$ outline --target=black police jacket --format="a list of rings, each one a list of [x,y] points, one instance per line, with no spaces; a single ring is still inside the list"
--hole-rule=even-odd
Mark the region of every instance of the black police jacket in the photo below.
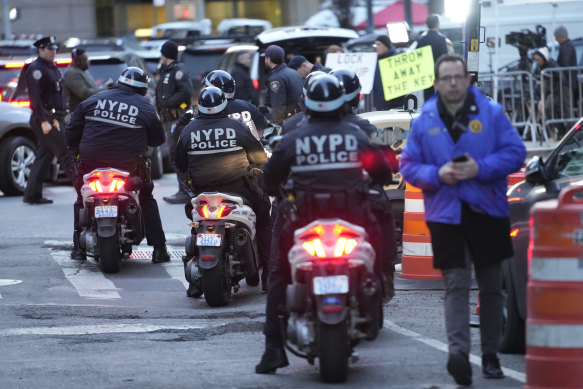
[[[225,115],[221,116],[197,116],[186,126],[182,132],[176,148],[176,165],[181,172],[189,172],[194,185],[203,187],[207,185],[218,186],[227,186],[242,179],[247,175],[250,165],[262,168],[267,158],[266,154],[260,142],[254,137],[246,126],[238,120],[230,118]]]
[[[291,116],[283,123],[282,128],[282,135],[284,135],[293,130],[308,120],[308,116],[303,111]]]
[[[300,103],[302,94],[303,79],[298,72],[290,68],[284,63],[282,63],[273,68],[267,83],[267,96],[268,104],[272,109],[272,115],[271,120],[280,125],[289,115],[300,111],[301,107]]]
[[[389,184],[392,180],[392,172],[388,161],[376,148],[371,145],[365,133],[359,129],[356,125],[338,120],[310,118],[308,122],[303,124],[284,136],[264,168],[264,185],[267,193],[274,195],[278,194],[280,185],[289,177],[294,183],[294,187],[314,189],[328,191],[340,191],[363,187],[363,169],[367,171],[373,180],[380,184]]]
[[[121,84],[110,89],[100,92],[88,98],[77,107],[65,129],[65,134],[69,148],[74,152],[78,152],[82,161],[89,163],[98,163],[113,166],[131,164],[147,151],[147,146],[159,146],[165,142],[165,132],[152,104],[144,97],[140,95],[131,87]]]
[[[259,104],[258,103],[258,92],[254,85],[252,80],[249,74],[250,69],[244,65],[239,63],[235,63],[232,68],[231,75],[235,81],[236,85],[235,93],[234,98],[249,102],[255,105]]]
[[[260,130],[261,132],[270,124],[257,107],[250,103],[239,99],[229,99],[228,101],[229,117],[240,121],[247,126],[250,132],[258,139],[260,138]]]
[[[31,63],[26,72],[28,93],[31,104],[30,107],[40,122],[51,120],[51,110],[64,112],[66,108],[66,102],[63,87],[62,76],[60,71],[54,62],[49,62],[39,57]]]
[[[418,41],[418,48],[427,46],[431,46],[434,62],[442,55],[447,54],[447,45],[445,36],[437,31],[433,30],[429,30],[422,34]]]
[[[370,123],[367,119],[362,118],[359,116],[351,112],[349,112],[344,116],[343,121],[355,124],[370,138],[373,134],[377,132],[376,127]]]
[[[185,65],[176,61],[161,69],[159,81],[156,86],[156,107],[159,111],[165,108],[180,108],[184,110],[191,106],[191,98],[193,91],[191,80]]]

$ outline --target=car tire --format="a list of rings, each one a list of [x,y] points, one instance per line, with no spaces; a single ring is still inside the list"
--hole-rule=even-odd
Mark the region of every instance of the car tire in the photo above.
[[[151,179],[161,179],[164,173],[162,153],[160,147],[156,147],[153,151],[150,158],[151,162]]]
[[[525,323],[519,314],[517,300],[511,273],[510,267],[507,263],[503,263],[502,267],[503,271],[503,288],[505,293],[504,314],[504,320],[500,348],[500,352],[508,354],[524,354],[525,350]]]
[[[6,196],[17,196],[23,194],[27,184],[31,167],[35,159],[37,147],[34,141],[26,137],[20,136],[6,138],[0,145],[0,189]]]

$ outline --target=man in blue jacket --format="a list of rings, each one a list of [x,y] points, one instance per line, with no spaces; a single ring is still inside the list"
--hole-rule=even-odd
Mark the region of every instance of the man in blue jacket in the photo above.
[[[526,150],[518,134],[504,114],[502,106],[484,97],[471,83],[465,63],[457,56],[445,55],[436,60],[434,89],[438,92],[424,104],[421,115],[413,121],[411,135],[401,157],[401,173],[409,183],[423,190],[425,218],[431,234],[435,268],[441,269],[445,282],[445,317],[449,348],[448,371],[459,385],[472,385],[472,372],[468,357],[470,351],[469,292],[471,277],[470,259],[473,263],[480,293],[481,312],[480,323],[483,374],[485,378],[504,378],[497,356],[502,325],[503,306],[501,261],[512,255],[506,191],[508,174],[518,170],[524,162]]]

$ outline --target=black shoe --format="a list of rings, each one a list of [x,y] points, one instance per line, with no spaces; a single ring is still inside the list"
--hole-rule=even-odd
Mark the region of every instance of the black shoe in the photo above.
[[[52,204],[53,202],[53,200],[46,198],[42,197],[39,199],[31,199],[23,198],[23,202],[30,204]]]
[[[170,261],[170,257],[167,251],[166,245],[164,243],[163,245],[155,246],[153,251],[152,258],[152,262],[155,263],[161,263]]]
[[[468,356],[460,353],[456,354],[450,354],[447,365],[447,369],[449,373],[459,385],[468,386],[472,384],[472,369],[469,360]]]
[[[263,271],[262,273],[261,280],[261,287],[262,293],[267,293],[268,289],[268,281],[267,272]],[[264,273],[265,275],[265,276],[263,275]]]
[[[171,196],[169,196],[163,197],[163,200],[171,204],[184,204],[188,203],[189,199],[187,195],[186,195],[180,191],[178,191],[178,192]]]
[[[267,374],[274,373],[277,368],[281,368],[289,365],[289,364],[281,339],[266,338],[266,346],[265,351],[262,357],[260,362],[256,366],[254,371],[258,374]]]
[[[73,248],[73,249],[70,256],[73,260],[85,261],[87,259],[86,256],[85,252],[79,248]]]
[[[487,379],[500,378],[504,378],[504,374],[501,369],[499,360],[496,354],[484,354],[482,357],[482,365],[483,377]]]
[[[189,283],[189,287],[186,293],[188,297],[197,298],[201,296],[202,296],[203,292],[202,285],[202,279],[198,278],[200,279],[195,279],[193,282]]]

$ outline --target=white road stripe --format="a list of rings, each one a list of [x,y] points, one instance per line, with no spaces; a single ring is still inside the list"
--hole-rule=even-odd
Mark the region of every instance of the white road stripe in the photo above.
[[[385,318],[383,327],[413,339],[441,351],[448,353],[448,348],[447,344],[441,342],[424,336],[418,333],[401,327],[390,321]],[[508,368],[502,367],[503,372],[506,376],[522,383],[526,383],[526,374]],[[481,369],[481,357],[471,354],[470,355],[470,362],[475,365],[479,366]]]
[[[91,260],[83,261],[75,261],[70,259],[70,251],[51,251],[51,258],[60,265],[65,276],[77,291],[79,296],[92,299],[120,299],[119,290],[111,281],[107,279],[99,269],[99,265]]]
[[[67,335],[71,336],[78,335],[89,335],[119,333],[144,333],[162,330],[185,330],[200,329],[210,327],[219,327],[227,324],[227,321],[219,321],[214,319],[210,320],[193,320],[192,324],[184,325],[161,325],[134,323],[91,325],[71,326],[49,327],[37,327],[15,328],[0,330],[0,336],[42,335],[54,336],[55,335]]]
[[[0,279],[0,286],[4,286],[15,285],[23,282],[22,280],[6,279]],[[1,300],[2,296],[0,293],[0,298]]]

